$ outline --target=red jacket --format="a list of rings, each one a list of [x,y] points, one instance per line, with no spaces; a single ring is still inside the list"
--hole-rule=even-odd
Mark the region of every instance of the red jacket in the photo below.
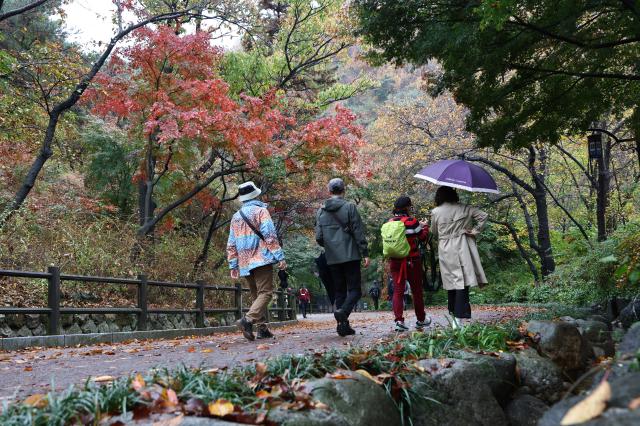
[[[299,299],[302,301],[306,302],[310,302],[310,292],[306,289],[300,289],[299,292]]]
[[[428,238],[429,229],[427,226],[423,227],[416,218],[403,214],[393,216],[389,221],[397,221],[399,220],[403,222],[405,226],[405,233],[410,246],[410,251],[408,257],[413,258],[420,257],[420,254],[418,246],[418,241],[424,241]]]

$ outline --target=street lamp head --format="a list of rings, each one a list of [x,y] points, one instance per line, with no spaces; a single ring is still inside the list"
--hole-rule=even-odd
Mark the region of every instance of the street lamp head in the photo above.
[[[590,159],[597,159],[602,157],[602,134],[599,132],[595,132],[588,136],[588,151]]]

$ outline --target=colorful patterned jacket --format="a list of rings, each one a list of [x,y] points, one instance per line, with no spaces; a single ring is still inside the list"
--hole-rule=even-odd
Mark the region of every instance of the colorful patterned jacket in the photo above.
[[[267,209],[267,205],[257,200],[252,200],[244,203],[241,209],[250,222],[264,235],[265,241],[261,240],[255,232],[245,222],[238,211],[233,215],[230,225],[230,231],[227,246],[227,257],[230,269],[239,269],[241,276],[249,276],[251,270],[263,266],[280,262],[284,259],[284,253],[278,241],[276,230],[270,215]]]

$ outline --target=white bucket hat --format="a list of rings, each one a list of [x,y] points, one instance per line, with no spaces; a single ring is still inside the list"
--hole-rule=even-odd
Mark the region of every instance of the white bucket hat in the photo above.
[[[243,202],[251,200],[259,196],[262,192],[251,180],[242,184],[238,186],[239,196],[239,201]]]

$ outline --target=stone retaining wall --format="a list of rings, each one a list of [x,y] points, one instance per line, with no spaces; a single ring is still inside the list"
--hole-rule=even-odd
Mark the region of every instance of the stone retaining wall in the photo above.
[[[61,319],[61,334],[87,334],[102,333],[125,332],[137,330],[137,316],[133,314],[62,314]],[[44,314],[0,314],[0,337],[26,337],[47,335],[48,323],[48,316]],[[162,330],[195,328],[196,314],[149,314],[147,330]],[[205,318],[205,327],[212,327],[232,325],[235,321],[234,313],[228,313]]]

